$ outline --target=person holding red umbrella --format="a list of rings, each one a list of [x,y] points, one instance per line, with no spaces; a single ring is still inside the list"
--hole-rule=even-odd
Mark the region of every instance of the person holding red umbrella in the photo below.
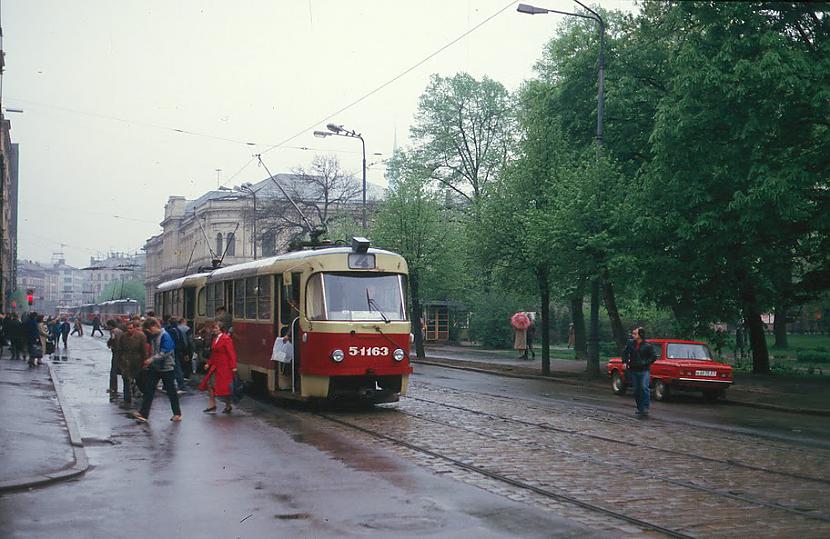
[[[514,349],[519,350],[521,354],[518,359],[523,360],[528,359],[527,340],[527,330],[531,323],[529,317],[523,312],[516,312],[511,318],[511,324],[515,330],[514,343]]]

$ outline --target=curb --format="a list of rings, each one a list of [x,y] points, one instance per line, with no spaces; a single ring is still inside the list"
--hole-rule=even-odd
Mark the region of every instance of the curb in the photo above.
[[[54,471],[18,479],[0,482],[0,492],[29,489],[80,476],[88,470],[89,464],[79,430],[70,412],[69,408],[65,403],[65,399],[51,364],[47,364],[51,380],[57,396],[58,403],[66,424],[70,440],[70,444],[73,450],[74,462],[70,467]]]
[[[494,365],[485,362],[471,361],[467,362],[437,357],[433,357],[425,360],[416,360],[415,364],[431,365],[454,369],[521,379],[540,380],[575,386],[585,386],[591,384],[572,380],[542,375],[507,372],[497,369],[485,367]],[[830,417],[830,410],[807,408],[793,408],[770,404],[725,399],[721,402],[728,405],[768,410],[796,414]],[[461,365],[457,363],[470,363],[478,366]]]

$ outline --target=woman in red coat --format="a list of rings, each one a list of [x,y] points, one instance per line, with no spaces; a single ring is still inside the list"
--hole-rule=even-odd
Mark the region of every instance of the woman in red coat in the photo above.
[[[223,413],[230,414],[232,410],[231,399],[233,392],[233,380],[234,374],[237,370],[237,355],[231,338],[220,322],[213,325],[211,329],[212,341],[210,357],[206,365],[207,372],[200,386],[200,390],[209,389],[209,406],[203,412],[208,413],[216,413],[216,397],[221,397],[225,403]]]

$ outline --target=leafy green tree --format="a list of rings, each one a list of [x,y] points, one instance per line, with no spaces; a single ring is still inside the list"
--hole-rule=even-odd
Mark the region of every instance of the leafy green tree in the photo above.
[[[502,84],[485,76],[480,81],[465,73],[459,73],[451,77],[433,75],[428,86],[420,98],[414,124],[410,129],[414,144],[413,154],[430,170],[431,178],[470,202],[476,201],[485,194],[490,184],[497,178],[509,155],[514,141],[515,129],[513,106],[509,94]]]
[[[398,253],[406,259],[409,269],[409,297],[417,358],[424,359],[423,338],[419,325],[419,319],[423,311],[422,300],[430,295],[449,296],[463,272],[458,265],[460,248],[457,242],[459,228],[454,217],[452,208],[447,208],[441,193],[430,188],[430,179],[418,161],[401,151],[394,155],[388,167],[389,188],[386,199],[379,208],[372,232],[377,245]]]
[[[827,153],[830,142],[828,135],[830,64],[827,21],[802,5],[743,3],[675,3],[662,15],[686,31],[670,53],[667,92],[658,105],[651,141],[654,159],[649,168],[645,191],[647,202],[656,215],[644,226],[661,239],[662,252],[650,262],[663,301],[674,309],[680,320],[733,319],[739,311],[749,326],[754,372],[769,373],[769,361],[761,315],[792,287],[791,269],[800,268],[804,284],[827,270],[825,254],[816,250],[827,245]]]
[[[141,311],[144,312],[145,292],[145,285],[143,281],[137,280],[127,280],[119,281],[112,281],[103,289],[98,298],[97,302],[102,302],[120,299],[133,299],[138,300],[141,306]]]

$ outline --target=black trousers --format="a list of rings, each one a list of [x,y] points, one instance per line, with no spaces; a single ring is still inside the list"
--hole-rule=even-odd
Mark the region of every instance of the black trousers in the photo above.
[[[140,413],[143,417],[148,418],[154,396],[159,379],[161,379],[164,388],[170,402],[173,415],[181,415],[181,412],[179,400],[175,385],[174,371],[168,371],[160,372],[154,369],[146,369],[144,372],[144,385],[141,389],[143,393],[142,406],[141,404]]]

